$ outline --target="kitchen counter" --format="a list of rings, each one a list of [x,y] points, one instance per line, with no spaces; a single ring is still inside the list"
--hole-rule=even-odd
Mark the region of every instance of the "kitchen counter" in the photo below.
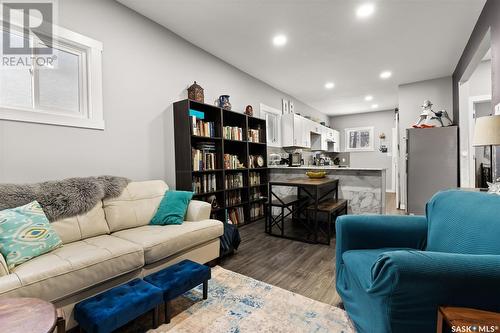
[[[309,170],[353,170],[358,171],[356,170],[363,171],[382,171],[387,169],[385,168],[356,168],[350,167],[328,166],[305,166],[305,165],[297,167],[292,167],[285,165],[277,165],[275,166],[268,166],[268,168],[273,169],[288,169]]]
[[[335,166],[308,166],[292,167],[280,165],[278,166],[269,166],[271,181],[285,181],[289,179],[300,177],[305,177],[306,170],[325,170],[328,177],[339,179],[339,198],[348,199],[348,208],[349,214],[384,214],[386,209],[385,205],[386,183],[386,168],[347,168]],[[295,188],[283,186],[272,190],[284,196],[297,193]]]

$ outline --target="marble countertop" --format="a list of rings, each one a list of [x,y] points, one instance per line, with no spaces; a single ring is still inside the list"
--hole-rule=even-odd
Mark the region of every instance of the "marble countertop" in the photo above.
[[[295,170],[293,169],[302,170],[341,170],[362,171],[383,171],[387,169],[385,168],[367,168],[369,167],[361,168],[346,167],[330,166],[307,166],[291,167],[284,165],[273,166],[275,165],[271,166],[268,166],[269,169],[286,169]]]

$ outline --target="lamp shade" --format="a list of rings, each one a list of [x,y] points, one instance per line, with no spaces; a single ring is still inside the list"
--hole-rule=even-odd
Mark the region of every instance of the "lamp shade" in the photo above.
[[[500,115],[496,115],[492,116],[480,117],[476,119],[473,143],[474,146],[485,146],[494,145],[492,146],[500,145]]]

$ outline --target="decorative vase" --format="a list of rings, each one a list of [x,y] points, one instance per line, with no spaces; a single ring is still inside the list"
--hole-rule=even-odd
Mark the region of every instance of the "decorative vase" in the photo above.
[[[251,105],[247,105],[245,109],[245,114],[249,116],[253,116],[253,107]]]
[[[221,95],[219,98],[219,107],[221,107],[228,110],[231,110],[231,106],[232,107],[229,101],[229,95]]]

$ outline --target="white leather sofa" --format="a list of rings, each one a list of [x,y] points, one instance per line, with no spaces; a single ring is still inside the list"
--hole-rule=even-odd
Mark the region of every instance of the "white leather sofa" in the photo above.
[[[119,197],[102,201],[86,214],[53,222],[52,224],[64,243],[62,247],[17,266],[9,272],[2,256],[0,254],[0,297],[36,297],[52,302],[64,312],[68,329],[76,326],[72,312],[74,305],[82,300],[135,278],[145,276],[185,259],[189,259],[203,264],[219,257],[219,238],[223,233],[223,224],[219,221],[209,219],[211,208],[209,203],[191,200],[183,225],[154,226],[149,224],[168,186],[162,181],[131,182]]]

